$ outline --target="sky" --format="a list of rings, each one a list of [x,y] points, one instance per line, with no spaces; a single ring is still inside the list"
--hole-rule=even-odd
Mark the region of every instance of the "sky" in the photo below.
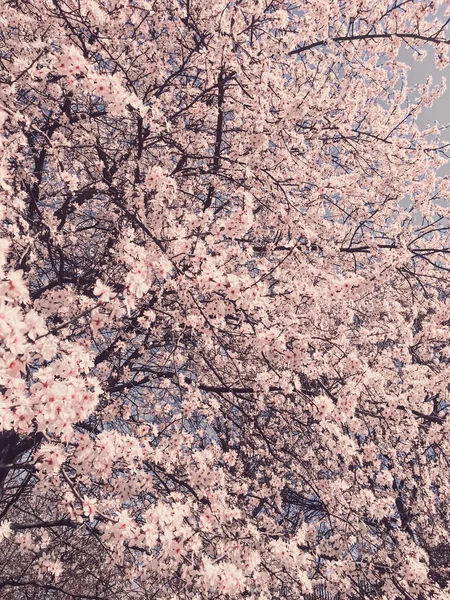
[[[418,119],[418,124],[421,129],[425,128],[429,125],[433,125],[437,121],[442,128],[442,137],[446,142],[450,142],[450,67],[443,70],[437,70],[434,63],[434,47],[427,46],[427,55],[421,62],[414,60],[414,51],[405,45],[403,45],[399,53],[399,59],[412,67],[408,74],[408,83],[410,86],[425,83],[428,77],[432,77],[434,85],[439,85],[445,76],[448,88],[444,95],[436,100],[432,107],[423,109]],[[449,149],[449,163],[437,172],[442,175],[446,175],[450,174],[450,146]],[[423,52],[424,48],[419,49]]]

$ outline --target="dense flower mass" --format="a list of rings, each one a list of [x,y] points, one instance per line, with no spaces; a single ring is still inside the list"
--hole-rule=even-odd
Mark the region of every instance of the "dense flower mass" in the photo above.
[[[448,2],[437,0],[231,0],[0,0],[0,597],[7,599],[173,600],[288,599],[446,600],[450,592],[450,422],[448,415],[450,342],[449,179],[435,175],[446,159],[438,126],[419,131],[416,116],[446,89],[430,80],[413,94],[397,53],[405,43],[420,57],[431,51],[439,69],[448,65]]]

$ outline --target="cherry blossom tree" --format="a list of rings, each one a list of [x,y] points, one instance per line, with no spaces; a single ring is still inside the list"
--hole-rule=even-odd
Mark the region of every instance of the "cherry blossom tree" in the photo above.
[[[0,0],[0,595],[2,599],[182,600],[310,598],[437,600],[448,599],[450,578],[450,423],[447,404],[450,349],[449,181],[435,173],[447,159],[437,126],[419,131],[416,116],[446,89],[429,80],[414,101],[398,51],[405,43],[419,60],[432,51],[439,69],[449,64],[445,0],[241,0]]]

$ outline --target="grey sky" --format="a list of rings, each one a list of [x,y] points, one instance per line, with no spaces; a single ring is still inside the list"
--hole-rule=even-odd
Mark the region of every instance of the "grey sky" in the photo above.
[[[450,142],[450,128],[446,126],[450,123],[450,67],[440,71],[435,68],[434,61],[434,48],[429,48],[426,58],[421,63],[414,60],[414,51],[405,46],[400,50],[399,59],[408,64],[411,68],[408,74],[408,85],[424,84],[430,75],[433,80],[433,84],[440,84],[444,76],[447,81],[448,88],[444,95],[436,100],[432,107],[423,109],[418,119],[418,124],[420,128],[424,128],[429,124],[433,124],[437,121],[441,127],[445,127],[442,131],[442,136],[445,141]],[[450,158],[449,163],[438,171],[440,175],[450,174]]]

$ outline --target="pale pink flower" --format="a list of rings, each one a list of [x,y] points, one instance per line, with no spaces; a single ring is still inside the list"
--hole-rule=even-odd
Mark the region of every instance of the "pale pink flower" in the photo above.
[[[62,448],[55,444],[46,443],[42,445],[37,454],[38,461],[35,466],[40,470],[48,474],[54,474],[58,473],[66,458]]]
[[[0,541],[1,541],[6,538],[9,538],[12,534],[13,533],[10,526],[10,522],[6,520],[3,520],[0,524]]]
[[[44,320],[36,311],[32,310],[26,314],[25,319],[25,323],[28,328],[28,335],[30,339],[35,340],[39,336],[43,335],[48,332],[45,326]]]
[[[90,498],[84,497],[83,500],[83,511],[84,515],[90,519],[91,521],[93,520],[96,513],[97,498]]]
[[[7,289],[9,294],[14,297],[24,302],[28,300],[29,296],[27,287],[23,279],[23,270],[16,270],[8,272],[8,285]]]
[[[111,299],[115,297],[115,295],[110,288],[97,279],[95,286],[93,291],[94,295],[99,296],[99,300],[102,302],[107,302]]]

